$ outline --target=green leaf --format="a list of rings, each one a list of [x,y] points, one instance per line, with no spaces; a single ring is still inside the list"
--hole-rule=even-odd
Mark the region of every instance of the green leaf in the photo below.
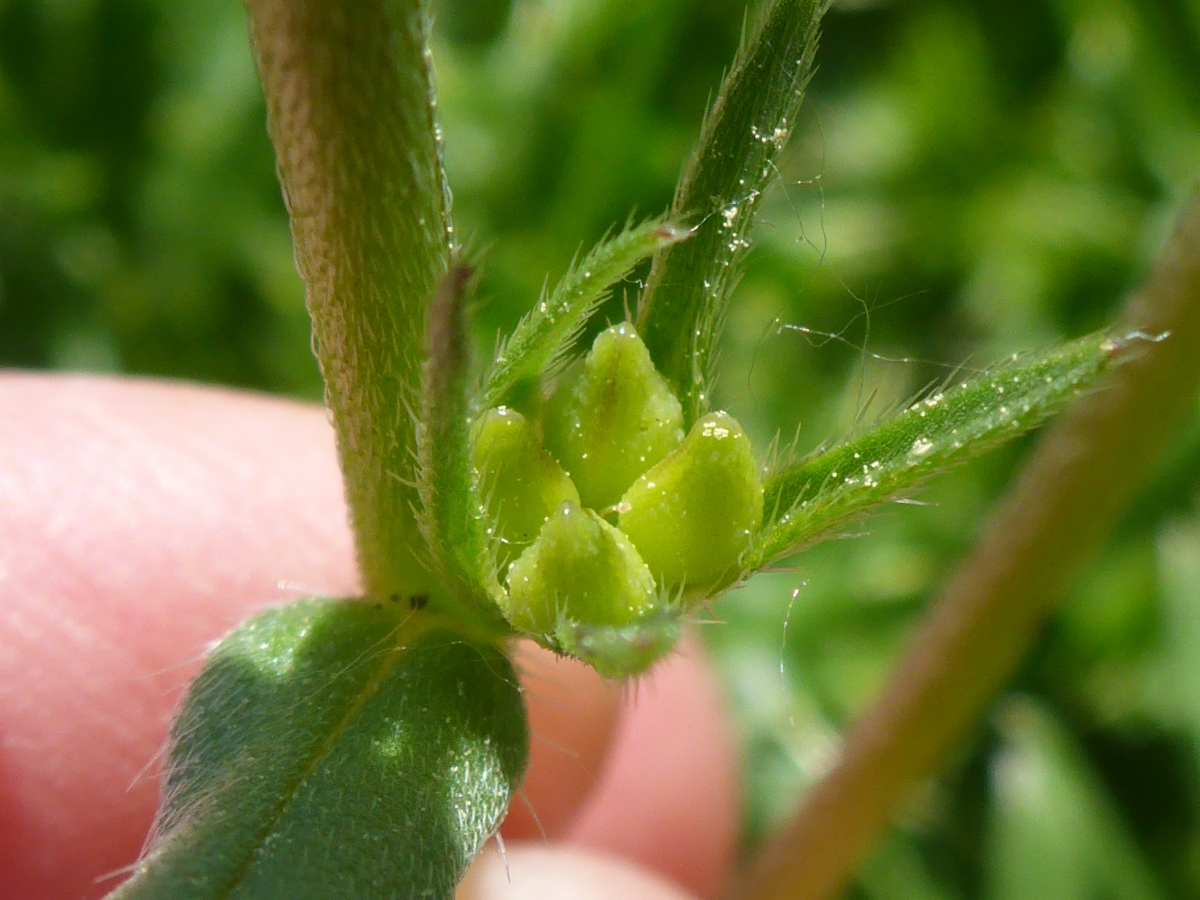
[[[607,296],[613,285],[626,276],[640,263],[662,248],[671,246],[689,237],[690,231],[659,218],[623,230],[615,236],[602,241],[581,260],[576,260],[548,297],[544,295],[538,303],[518,324],[512,335],[499,347],[483,388],[480,407],[489,408],[509,402],[513,390],[524,382],[554,374],[571,350],[587,321]]]
[[[247,6],[281,184],[289,210],[297,264],[306,285],[315,347],[326,382],[326,395],[336,431],[360,565],[368,594],[379,596],[428,594],[437,580],[415,560],[421,542],[413,512],[418,504],[414,477],[415,431],[410,413],[418,403],[424,330],[429,302],[448,263],[452,237],[448,198],[436,129],[432,73],[427,53],[428,5],[420,0],[248,0]]]
[[[993,900],[1020,900],[1055,897],[1064,900],[1106,897],[1116,900],[1165,900],[1168,896],[1117,803],[1071,731],[1054,713],[1029,697],[1006,697],[996,715],[1001,742],[990,763],[991,787],[984,851],[987,882],[985,895]]]
[[[1125,356],[1130,343],[1145,337],[1139,334],[1118,338],[1106,333],[1096,333],[1041,354],[1017,357],[951,387],[930,392],[872,432],[775,472],[764,485],[764,525],[743,561],[744,571],[755,571],[778,558],[808,546],[873,507],[904,495],[926,480],[1031,429],[1061,410],[1072,398],[1096,382],[1105,371]]]
[[[473,273],[472,268],[457,262],[450,266],[436,293],[430,311],[427,332],[427,358],[422,371],[420,419],[417,428],[417,489],[420,500],[418,523],[432,558],[433,567],[441,577],[429,596],[430,608],[454,616],[466,626],[489,625],[499,634],[506,629],[494,600],[501,592],[496,576],[494,558],[484,537],[484,526],[473,486],[469,414],[469,329],[466,300]]]
[[[526,765],[528,736],[519,684],[510,662],[493,644],[475,644],[436,625],[436,617],[412,610],[408,603],[308,599],[265,612],[242,625],[220,643],[193,684],[172,732],[161,807],[151,847],[131,878],[111,895],[112,900],[217,900],[228,898],[288,898],[292,900],[427,898],[449,900],[465,867],[499,824]]]
[[[639,310],[638,327],[656,364],[683,403],[687,427],[707,411],[711,393],[715,349],[742,258],[749,246],[748,233],[763,193],[776,172],[775,162],[794,128],[816,53],[819,22],[829,5],[828,0],[774,0],[752,40],[745,42],[703,124],[699,146],[680,182],[671,213],[678,220],[696,224],[690,241],[657,252]]]

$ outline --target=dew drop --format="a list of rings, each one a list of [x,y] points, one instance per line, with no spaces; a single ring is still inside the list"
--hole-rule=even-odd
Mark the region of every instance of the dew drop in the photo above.
[[[913,443],[908,454],[913,457],[918,458],[925,456],[933,449],[934,445],[931,441],[924,437],[918,437]]]

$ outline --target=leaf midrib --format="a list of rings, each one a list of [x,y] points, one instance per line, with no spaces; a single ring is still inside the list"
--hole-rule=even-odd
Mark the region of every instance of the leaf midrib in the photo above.
[[[294,802],[310,776],[314,773],[367,702],[372,697],[411,644],[432,630],[435,623],[424,619],[417,623],[403,621],[393,629],[391,645],[381,656],[381,660],[376,670],[366,681],[329,734],[307,761],[272,812],[261,830],[249,844],[244,859],[222,892],[214,893],[214,900],[228,900],[254,867],[258,854]]]

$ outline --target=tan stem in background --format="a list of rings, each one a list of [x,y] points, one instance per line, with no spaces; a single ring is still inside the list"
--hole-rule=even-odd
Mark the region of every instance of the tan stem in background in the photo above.
[[[738,895],[751,900],[828,900],[844,889],[889,822],[893,811],[917,781],[937,772],[1015,671],[1079,571],[1093,558],[1137,488],[1144,482],[1169,441],[1195,413],[1200,376],[1200,196],[1190,199],[1172,236],[1140,289],[1129,299],[1117,332],[1141,331],[1153,335],[1170,331],[1169,340],[1147,344],[1139,356],[1114,371],[1103,387],[1079,400],[1046,434],[990,522],[979,545],[946,586],[878,701],[852,728],[835,768],[811,791],[798,815],[762,853]]]

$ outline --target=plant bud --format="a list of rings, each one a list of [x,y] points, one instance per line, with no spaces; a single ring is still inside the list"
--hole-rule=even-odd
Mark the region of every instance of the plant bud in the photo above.
[[[680,447],[639,478],[624,495],[619,506],[620,525],[656,578],[668,585],[712,585],[733,571],[762,515],[763,495],[761,480],[749,440],[737,422],[725,412],[713,412],[698,420]]]
[[[655,610],[633,625],[623,626],[591,626],[568,622],[561,623],[555,635],[551,648],[589,663],[604,677],[625,677],[640,674],[668,653],[678,640],[680,633],[680,617],[677,607]]]
[[[623,322],[600,333],[582,364],[565,375],[546,408],[544,423],[546,446],[570,474],[586,507],[601,510],[614,505],[637,477],[673,450],[683,439],[681,406],[655,368],[647,350],[632,325]]]
[[[549,516],[565,501],[578,502],[579,496],[569,477],[558,464],[541,446],[534,428],[519,412],[503,407],[483,412],[473,427],[472,464],[478,474],[480,492],[486,503],[491,527],[500,541],[496,564],[502,574],[509,562],[534,540]]]
[[[508,619],[516,628],[541,635],[556,634],[572,625],[595,626],[625,626],[635,623],[656,604],[657,588],[654,578],[627,538],[593,512],[567,500],[546,522],[537,538],[510,567],[508,573],[509,600]]]

